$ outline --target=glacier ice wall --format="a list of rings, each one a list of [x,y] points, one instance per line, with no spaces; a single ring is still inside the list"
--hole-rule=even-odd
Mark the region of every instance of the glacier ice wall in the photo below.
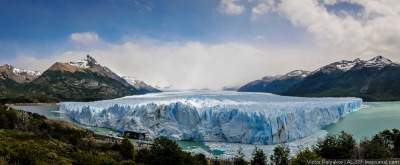
[[[358,98],[309,98],[280,96],[266,93],[216,92],[194,91],[190,92],[169,92],[126,97],[117,99],[92,102],[60,102],[60,110],[79,123],[87,125],[110,128],[119,131],[133,131],[146,133],[150,139],[161,136],[166,136],[173,139],[218,142],[229,142],[253,144],[272,144],[286,142],[307,136],[336,121],[347,113],[357,110],[362,105],[362,100]]]

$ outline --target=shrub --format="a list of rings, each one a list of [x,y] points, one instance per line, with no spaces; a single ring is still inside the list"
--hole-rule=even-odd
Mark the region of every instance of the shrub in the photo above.
[[[352,158],[354,154],[357,150],[356,145],[356,143],[352,136],[352,135],[346,133],[342,131],[340,135],[338,136],[333,135],[329,135],[324,139],[318,142],[314,150],[319,155],[324,158],[329,159],[348,159]]]
[[[84,151],[86,152],[78,151],[80,152],[75,152],[73,155],[73,160],[74,160],[73,164],[80,165],[114,165],[118,164],[116,160],[114,160],[112,156],[108,154],[94,151]]]
[[[316,153],[308,148],[306,148],[301,150],[300,150],[297,154],[290,162],[291,165],[300,165],[311,164],[307,161],[316,160],[322,160],[322,158]]]
[[[190,158],[192,161],[193,165],[208,165],[208,162],[205,155],[203,154],[197,154],[193,156],[190,156]]]
[[[270,159],[271,159],[272,162],[276,164],[274,165],[287,165],[289,162],[289,155],[290,151],[287,146],[282,145],[278,145],[278,146],[274,148],[273,152],[274,152]]]
[[[392,154],[393,157],[400,157],[400,131],[397,129],[393,129],[391,130],[385,130],[375,135],[372,139],[372,140],[374,143],[378,143],[381,145]]]
[[[239,148],[234,158],[234,165],[245,165],[249,163],[245,160],[245,156],[242,150],[242,148]]]
[[[149,149],[145,148],[141,148],[143,149],[139,149],[136,154],[135,157],[135,161],[139,163],[149,164],[151,159],[151,157]]]
[[[18,117],[16,112],[7,108],[3,106],[0,106],[0,129],[12,129],[16,128],[16,126],[18,122]]]
[[[121,143],[120,145],[119,143],[119,147],[118,147],[121,154],[124,158],[125,159],[132,159],[132,161],[135,157],[135,152],[133,144],[130,142],[128,138],[124,138]]]
[[[151,147],[150,148],[150,155],[151,159],[149,163],[154,165],[165,164],[183,164],[183,159],[182,152],[180,148],[174,141],[170,140],[165,137],[160,137],[155,139]]]
[[[251,161],[251,165],[265,165],[266,163],[266,156],[263,151],[264,150],[258,149],[256,146],[253,152],[253,157]]]

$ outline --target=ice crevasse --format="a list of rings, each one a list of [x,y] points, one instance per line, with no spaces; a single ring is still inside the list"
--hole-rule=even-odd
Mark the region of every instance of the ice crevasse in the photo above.
[[[272,144],[286,142],[305,137],[336,121],[348,113],[359,109],[362,104],[362,100],[358,98],[309,98],[280,96],[266,93],[222,92],[198,91],[191,91],[187,92],[170,92],[131,96],[109,100],[90,102],[60,102],[60,110],[77,122],[85,125],[109,128],[118,131],[131,131],[143,133],[150,139],[163,136],[178,140],[187,140],[217,142],[228,142],[254,144]]]

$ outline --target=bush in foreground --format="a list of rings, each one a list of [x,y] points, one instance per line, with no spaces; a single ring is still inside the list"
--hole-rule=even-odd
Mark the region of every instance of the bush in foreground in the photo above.
[[[278,146],[274,148],[273,153],[270,158],[272,162],[276,165],[287,165],[289,162],[289,155],[290,151],[287,146],[282,145],[278,145]]]
[[[251,161],[251,165],[266,165],[266,160],[267,160],[266,156],[263,151],[264,150],[258,149],[256,146],[253,152],[253,157]]]
[[[300,165],[311,164],[307,162],[309,161],[312,160],[322,160],[322,158],[315,152],[308,148],[307,148],[300,150],[296,155],[296,156],[291,159],[290,164],[293,165]]]
[[[346,133],[342,131],[338,136],[334,135],[329,135],[324,139],[320,141],[317,143],[315,148],[314,149],[317,154],[326,159],[351,159],[357,150],[356,145],[356,143],[352,135]]]
[[[249,163],[245,160],[245,156],[242,150],[242,148],[239,148],[234,158],[234,165],[246,165]]]

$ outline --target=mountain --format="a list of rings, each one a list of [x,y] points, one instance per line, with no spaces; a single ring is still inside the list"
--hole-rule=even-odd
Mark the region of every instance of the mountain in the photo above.
[[[56,62],[43,73],[19,69],[17,69],[9,65],[0,66],[0,103],[19,102],[47,102],[70,101],[87,101],[108,99],[137,94],[141,94],[154,91],[153,89],[141,87],[137,89],[123,78],[119,76],[108,68],[99,64],[94,58],[89,55],[87,55],[85,59],[66,63]]]
[[[243,92],[268,92],[282,95],[314,97],[358,97],[362,98],[366,101],[385,101],[400,100],[400,64],[394,62],[382,56],[377,56],[368,60],[362,60],[358,58],[353,60],[343,60],[332,63],[322,67],[310,73],[311,72],[297,70],[289,73],[283,76],[275,76],[265,77],[260,80],[253,81],[239,88],[238,91]]]
[[[26,99],[25,95],[28,93],[25,87],[32,81],[38,77],[39,77],[41,73],[36,71],[32,71],[21,69],[16,68],[8,64],[0,66],[0,103],[3,102],[10,102],[11,99],[13,103],[14,102],[31,102]]]
[[[301,70],[294,70],[282,76],[268,76],[261,78],[263,79],[253,81],[243,86],[238,89],[239,92],[266,92],[270,93],[281,94],[285,92],[291,87],[296,84],[302,81],[310,72]]]
[[[139,93],[143,94],[148,93],[152,93],[161,92],[161,91],[147,84],[143,81],[139,80],[134,77],[130,76],[124,76],[121,78],[125,79],[125,80],[139,91]]]
[[[24,83],[29,82],[35,79],[41,75],[41,73],[37,71],[32,71],[23,69],[19,69],[7,64],[0,66],[0,80],[4,80],[9,79],[14,81],[18,83]]]
[[[45,95],[49,98],[56,100],[71,101],[80,101],[97,100],[108,99],[130,95],[139,94],[139,90],[138,90],[121,77],[119,76],[108,68],[97,63],[95,59],[88,54],[85,59],[78,61],[63,63],[57,62],[55,63],[36,79],[29,83],[28,90],[35,95]]]
[[[349,96],[360,97],[368,101],[381,101],[400,100],[400,65],[388,59],[381,56],[377,56],[369,60],[364,60],[356,59],[352,61],[347,61],[345,60],[329,64],[317,70],[312,73],[299,83],[293,86],[282,94],[297,96],[313,96],[317,97],[324,96]]]

